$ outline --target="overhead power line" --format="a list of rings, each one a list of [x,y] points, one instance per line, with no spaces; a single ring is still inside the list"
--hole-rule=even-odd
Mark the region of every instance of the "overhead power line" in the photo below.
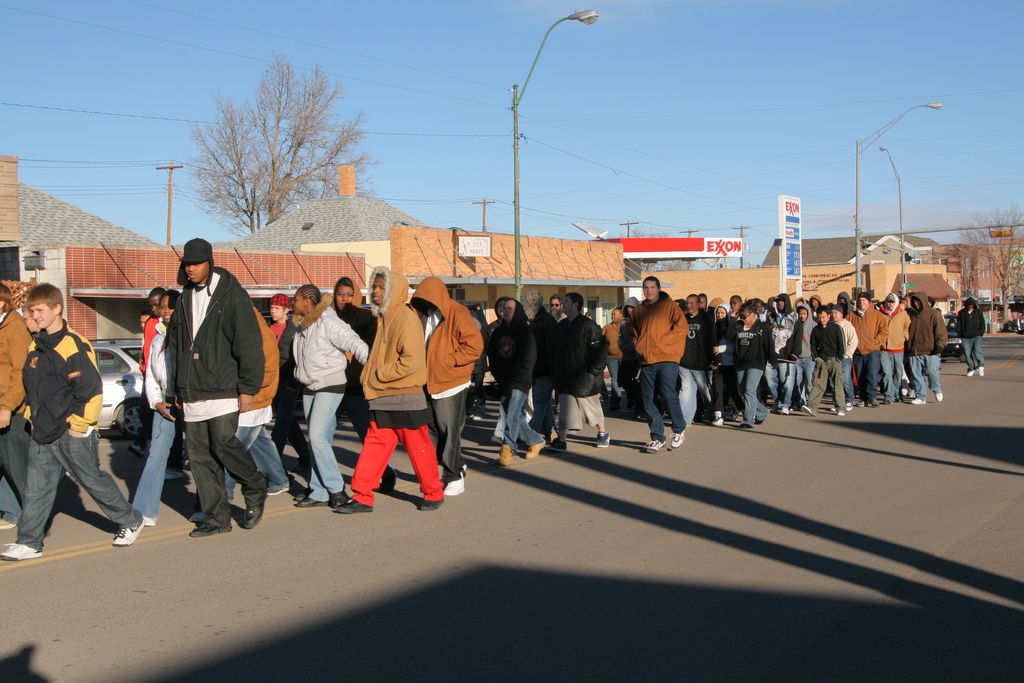
[[[267,64],[272,63],[264,58],[188,43],[91,23],[0,4],[0,8],[69,23],[156,41],[169,44],[231,56]],[[363,82],[406,91],[491,107],[506,109],[504,105],[485,102],[449,95],[352,76],[323,71],[325,74],[345,79]],[[310,71],[308,67],[298,66],[294,68]]]

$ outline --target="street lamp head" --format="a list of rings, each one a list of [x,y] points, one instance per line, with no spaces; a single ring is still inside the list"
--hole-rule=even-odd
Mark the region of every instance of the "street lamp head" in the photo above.
[[[881,147],[879,147],[879,151],[887,152],[887,149],[883,146]]]
[[[594,10],[578,11],[566,18],[570,20],[577,20],[587,25],[595,23],[599,16],[598,12]]]
[[[939,110],[943,107],[943,103],[929,103],[924,106],[926,106],[935,110]]]

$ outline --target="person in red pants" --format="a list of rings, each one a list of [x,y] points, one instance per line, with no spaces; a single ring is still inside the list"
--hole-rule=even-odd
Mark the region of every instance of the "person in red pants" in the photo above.
[[[424,389],[427,379],[423,328],[416,312],[408,307],[408,281],[401,273],[394,273],[387,267],[377,266],[371,273],[371,312],[376,317],[377,333],[360,378],[370,411],[370,424],[352,479],[353,496],[333,511],[342,514],[373,512],[374,492],[397,444],[401,440],[408,454],[424,497],[419,509],[424,512],[438,509],[444,501],[444,487],[439,477],[436,452],[428,431],[431,414]]]

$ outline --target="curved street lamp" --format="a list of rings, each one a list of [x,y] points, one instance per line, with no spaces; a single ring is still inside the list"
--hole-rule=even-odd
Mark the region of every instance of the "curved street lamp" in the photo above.
[[[588,25],[592,24],[599,18],[599,12],[592,10],[587,10],[574,13],[555,22],[547,31],[538,50],[528,75],[521,88],[517,85],[513,85],[511,89],[512,97],[513,129],[514,171],[514,264],[515,298],[520,301],[522,288],[521,279],[520,219],[520,197],[519,184],[520,180],[519,159],[520,139],[518,129],[518,108],[550,33],[559,24],[568,20],[576,20]]]
[[[861,154],[863,150],[875,142],[907,114],[915,109],[925,107],[937,110],[942,108],[942,103],[927,103],[910,108],[863,140],[858,140],[856,144],[856,193],[855,216],[855,290],[860,291],[863,287],[863,275],[861,271],[861,245],[860,210],[860,170]]]
[[[907,254],[905,241],[903,215],[902,186],[902,180],[889,151],[886,147],[882,146],[878,151],[884,151],[887,155],[890,161],[897,182],[898,190],[899,225],[900,237],[901,283],[900,292],[901,298],[906,296],[907,285],[906,270],[906,266]]]

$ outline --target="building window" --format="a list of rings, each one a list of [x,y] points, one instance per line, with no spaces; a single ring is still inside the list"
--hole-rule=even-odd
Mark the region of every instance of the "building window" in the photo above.
[[[949,258],[943,257],[942,256],[939,260],[939,264],[944,266],[948,266],[949,264]]]

